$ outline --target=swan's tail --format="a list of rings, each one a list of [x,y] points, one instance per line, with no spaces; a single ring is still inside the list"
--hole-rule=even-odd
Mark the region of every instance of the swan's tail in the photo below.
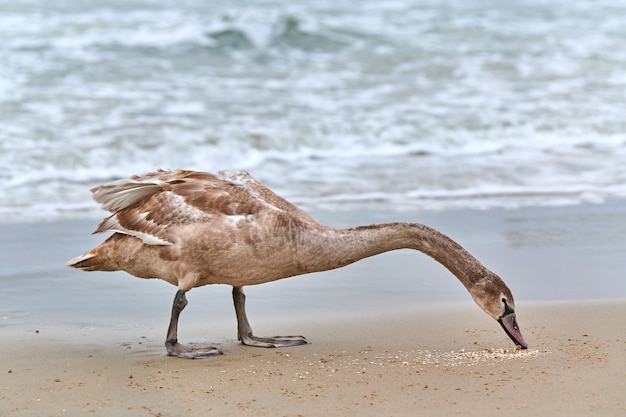
[[[94,259],[96,256],[94,253],[88,252],[67,262],[67,266],[82,269],[88,271],[95,271],[94,264],[95,264]]]

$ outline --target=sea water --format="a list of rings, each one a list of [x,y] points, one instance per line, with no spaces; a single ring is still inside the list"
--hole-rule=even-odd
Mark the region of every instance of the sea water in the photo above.
[[[243,169],[304,208],[339,210],[359,204],[390,210],[566,204],[626,195],[626,4],[622,1],[553,0],[549,1],[431,0],[305,0],[294,2],[275,0],[220,1],[210,0],[0,0],[0,216],[5,220],[91,216],[99,211],[87,189],[97,184],[161,168],[182,168],[202,170]]]

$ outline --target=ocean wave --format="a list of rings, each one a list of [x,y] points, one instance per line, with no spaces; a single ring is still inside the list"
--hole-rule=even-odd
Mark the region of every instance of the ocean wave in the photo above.
[[[206,34],[212,41],[211,46],[225,48],[266,50],[272,48],[292,48],[304,51],[332,51],[346,46],[352,41],[347,36],[335,32],[321,24],[316,20],[303,14],[277,13],[269,13],[246,9],[242,10],[229,11],[208,24]]]
[[[609,0],[592,9],[583,1],[502,5],[460,2],[336,2],[329,0],[303,1],[293,5],[273,0],[224,2],[191,0],[84,2],[28,1],[6,4],[0,19],[0,160],[0,211],[6,218],[90,212],[89,186],[161,168],[246,169],[295,202],[339,206],[380,201],[429,207],[527,202],[584,201],[624,195],[622,184],[626,184],[626,120],[623,116],[626,56],[623,52],[625,9]]]
[[[335,208],[344,205],[369,203],[378,204],[398,204],[400,209],[409,207],[413,209],[426,207],[443,209],[453,207],[489,208],[494,207],[520,207],[530,205],[556,205],[577,204],[583,202],[590,202],[597,203],[605,201],[607,197],[626,196],[626,186],[607,190],[607,188],[581,185],[569,187],[538,187],[530,186],[488,187],[468,188],[448,191],[440,190],[415,190],[403,193],[369,192],[357,194],[339,194],[320,199],[316,199],[316,203],[326,207],[331,206]],[[306,202],[307,198],[302,197],[301,201]]]
[[[626,186],[615,185],[608,187],[598,184],[585,184],[565,186],[510,185],[506,186],[489,185],[452,190],[402,187],[400,179],[396,179],[393,188],[397,191],[387,191],[382,187],[375,184],[369,187],[359,178],[354,177],[354,172],[345,172],[333,183],[313,182],[310,176],[285,179],[264,170],[258,177],[280,194],[307,210],[329,210],[338,211],[360,209],[381,209],[393,212],[426,210],[473,209],[487,209],[501,207],[512,209],[528,206],[556,206],[603,202],[611,198],[626,198]],[[72,177],[72,180],[43,181],[36,185],[29,183],[27,188],[13,189],[10,198],[0,194],[0,222],[31,221],[46,221],[70,218],[87,218],[96,219],[107,215],[90,197],[89,188],[104,181],[89,179],[82,181]],[[111,179],[125,178],[129,175],[114,175],[110,172],[102,175]],[[327,179],[328,171],[319,175]]]
[[[4,29],[8,42],[7,46],[16,50],[39,50],[54,49],[66,52],[96,47],[139,47],[168,48],[178,45],[195,45],[206,48],[266,50],[272,48],[292,48],[307,51],[324,50],[331,51],[354,42],[356,37],[335,30],[323,24],[306,12],[248,6],[222,8],[220,12],[201,14],[187,12],[179,8],[129,10],[123,13],[107,8],[79,12],[47,14],[34,12],[7,15],[2,18]]]
[[[157,151],[137,150],[112,164],[94,162],[80,168],[69,166],[62,168],[44,164],[21,167],[3,178],[4,187],[0,192],[0,210],[5,219],[67,217],[73,214],[77,216],[93,216],[99,213],[98,205],[90,200],[89,188],[105,182],[151,171],[157,168],[183,168],[214,171],[233,168],[246,169],[281,195],[309,209],[322,207],[340,210],[360,205],[387,206],[397,210],[412,209],[440,209],[458,207],[484,208],[497,206],[516,207],[527,205],[552,205],[602,201],[610,197],[626,197],[626,168],[615,169],[617,163],[624,158],[623,151],[615,153],[615,148],[600,147],[595,157],[588,154],[588,149],[566,151],[557,147],[560,155],[555,159],[554,152],[519,150],[504,155],[493,153],[459,155],[410,152],[410,147],[390,146],[357,150],[354,146],[344,152],[340,146],[325,150],[301,148],[290,152],[249,148],[244,152],[232,154],[227,148],[190,146],[179,149],[174,145]],[[602,157],[605,164],[596,163]]]

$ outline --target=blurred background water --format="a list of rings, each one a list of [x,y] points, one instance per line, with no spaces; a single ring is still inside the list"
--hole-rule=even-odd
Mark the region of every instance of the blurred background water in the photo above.
[[[0,215],[6,220],[91,216],[99,212],[87,189],[96,184],[160,168],[245,169],[286,197],[307,208],[340,209],[363,203],[387,210],[566,204],[626,195],[626,4],[622,1],[555,0],[551,1],[429,0],[356,1],[304,0],[297,2],[274,0],[221,1],[209,0],[0,0]]]

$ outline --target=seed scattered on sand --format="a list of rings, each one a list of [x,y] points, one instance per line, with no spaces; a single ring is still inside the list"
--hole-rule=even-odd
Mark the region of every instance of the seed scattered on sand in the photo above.
[[[500,349],[492,349],[477,351],[467,351],[463,350],[439,353],[440,352],[433,352],[434,354],[427,359],[422,361],[425,364],[433,364],[437,365],[441,364],[449,367],[463,365],[471,366],[479,363],[492,362],[499,362],[517,359],[524,359],[537,357],[548,352],[540,352],[537,350],[527,350],[517,349],[513,350],[498,348]]]
[[[328,365],[332,358],[333,363],[356,367],[357,373],[364,373],[365,369],[364,365],[375,366],[379,368],[387,366],[394,367],[412,367],[416,369],[422,369],[429,366],[448,368],[458,366],[471,366],[481,363],[493,363],[514,360],[533,358],[549,353],[545,351],[516,349],[512,350],[499,348],[474,351],[463,350],[446,352],[421,350],[391,352],[387,351],[381,353],[371,352],[372,357],[361,357],[357,358],[349,356],[342,357],[329,355],[325,357],[318,358],[317,362],[311,362],[308,366],[316,366],[321,369],[331,369]]]

